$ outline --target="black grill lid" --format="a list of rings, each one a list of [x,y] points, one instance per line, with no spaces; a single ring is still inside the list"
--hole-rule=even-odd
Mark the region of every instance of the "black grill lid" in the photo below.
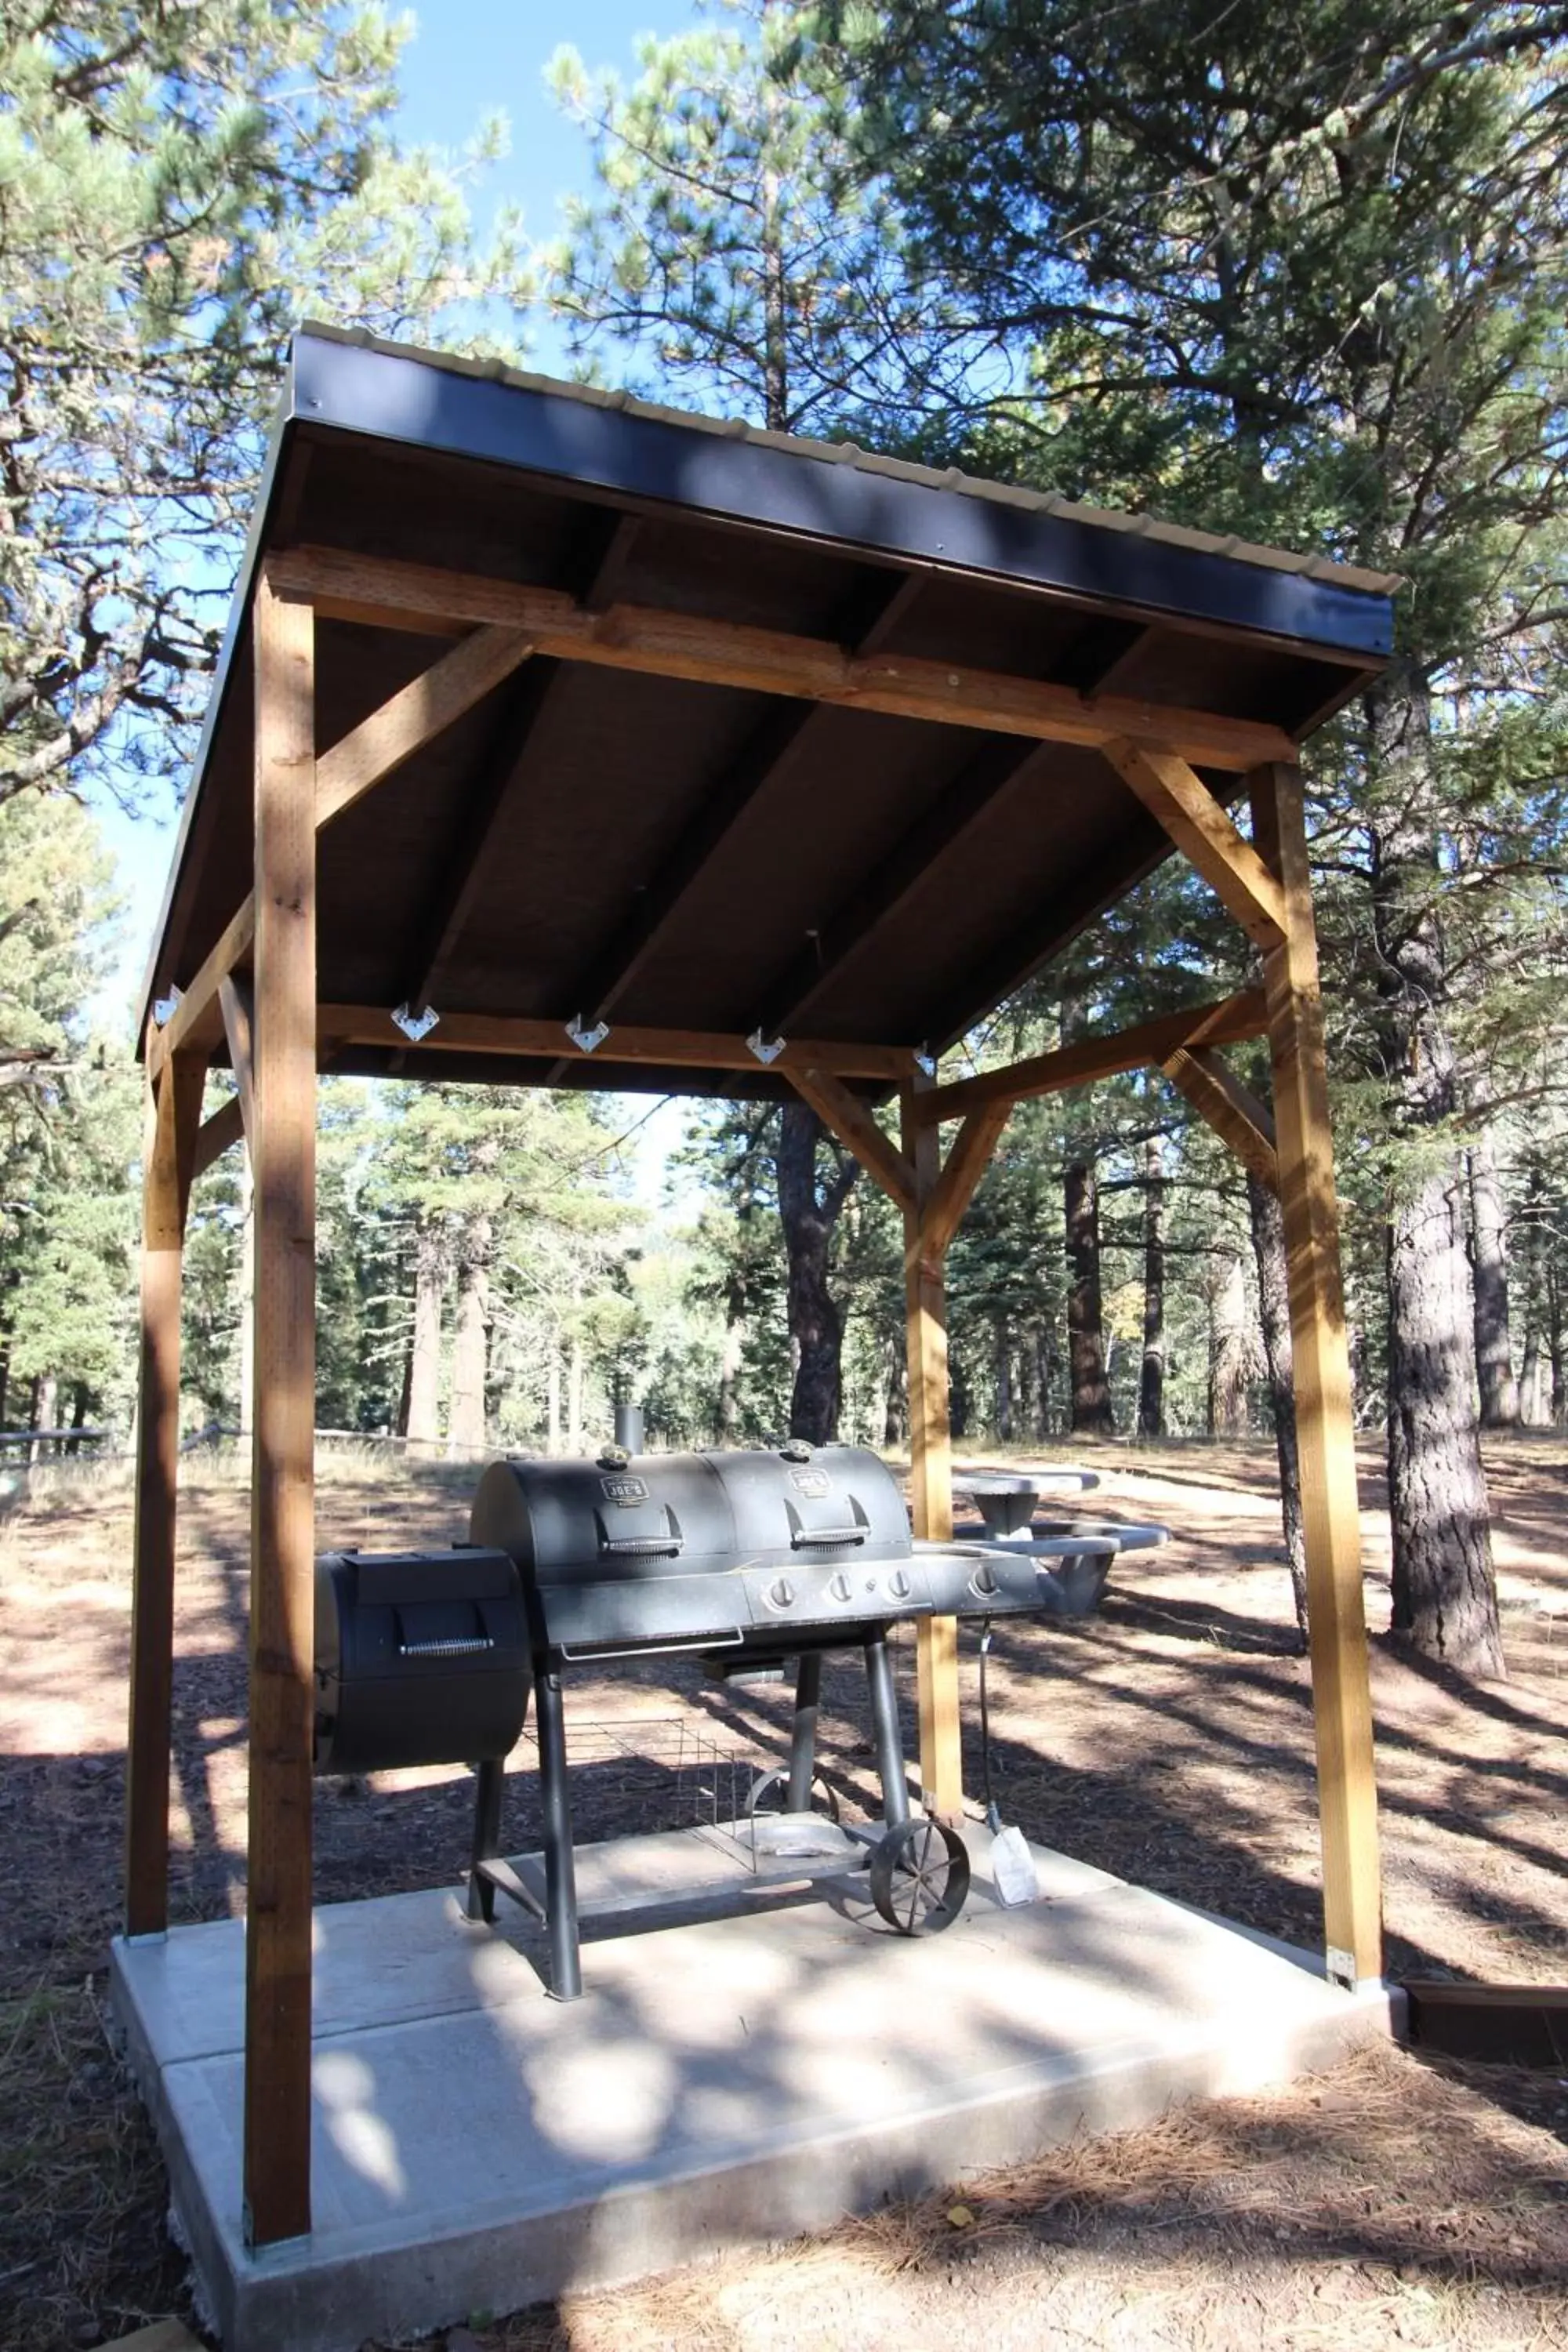
[[[793,1443],[778,1450],[624,1456],[611,1450],[595,1461],[503,1461],[485,1471],[475,1497],[469,1527],[472,1542],[502,1549],[537,1585],[576,1580],[644,1580],[830,1560],[890,1561],[910,1557],[910,1527],[899,1491],[884,1463],[868,1449],[845,1446],[810,1448]]]

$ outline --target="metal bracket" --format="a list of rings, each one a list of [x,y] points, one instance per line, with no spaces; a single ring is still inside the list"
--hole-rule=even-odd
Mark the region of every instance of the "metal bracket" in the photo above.
[[[165,1026],[172,1018],[182,999],[183,992],[174,986],[168,995],[155,1000],[152,1007],[153,1022],[158,1028]]]
[[[1358,1980],[1356,1963],[1353,1952],[1330,1945],[1325,1949],[1326,1974],[1330,1981],[1346,1991],[1354,1992]]]
[[[764,1040],[760,1026],[745,1038],[746,1045],[759,1062],[765,1066],[773,1063],[785,1049],[786,1040],[782,1036]]]
[[[395,1025],[411,1043],[418,1044],[437,1025],[440,1016],[434,1007],[426,1004],[416,1013],[405,1002],[394,1010],[390,1016]]]
[[[565,1033],[570,1041],[584,1055],[592,1055],[610,1034],[609,1024],[601,1020],[590,1027],[584,1024],[584,1016],[579,1013],[564,1024]]]

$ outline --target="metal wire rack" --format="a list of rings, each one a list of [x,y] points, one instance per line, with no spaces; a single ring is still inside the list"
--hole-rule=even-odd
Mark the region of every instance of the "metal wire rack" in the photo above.
[[[750,1789],[767,1761],[757,1748],[722,1738],[690,1718],[635,1717],[572,1722],[568,1739],[573,1807],[579,1838],[637,1834],[694,1827],[718,1828],[746,1820]],[[532,1745],[532,1725],[524,1737]]]

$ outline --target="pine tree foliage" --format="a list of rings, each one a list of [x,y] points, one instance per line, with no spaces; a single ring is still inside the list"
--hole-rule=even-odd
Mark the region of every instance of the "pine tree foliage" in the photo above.
[[[387,130],[405,31],[372,6],[284,0],[6,0],[0,7],[0,797],[92,774],[131,799],[138,772],[183,761],[248,515],[281,356],[295,320],[310,314],[428,337],[488,291],[515,295],[524,287],[508,223],[484,255],[474,252],[462,174],[431,152],[400,153]],[[475,163],[500,136],[492,128],[475,147]]]

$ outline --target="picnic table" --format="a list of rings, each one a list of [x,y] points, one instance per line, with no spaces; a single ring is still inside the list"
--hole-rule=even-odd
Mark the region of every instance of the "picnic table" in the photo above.
[[[952,1480],[952,1496],[968,1501],[978,1510],[989,1535],[998,1538],[1028,1531],[1037,1506],[1049,1493],[1090,1491],[1100,1484],[1098,1474],[1078,1467],[1054,1466],[1024,1472],[957,1474]]]

